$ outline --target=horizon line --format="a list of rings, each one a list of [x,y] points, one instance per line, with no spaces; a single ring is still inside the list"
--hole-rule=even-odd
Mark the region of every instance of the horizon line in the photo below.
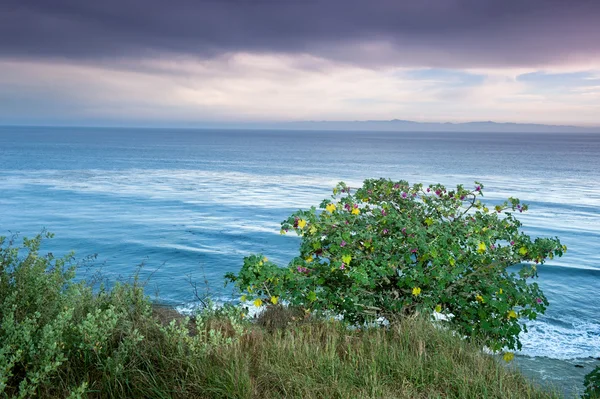
[[[300,120],[278,121],[233,121],[175,122],[160,122],[151,124],[136,122],[131,123],[121,122],[111,123],[102,122],[96,123],[92,122],[72,123],[67,122],[51,123],[0,123],[0,127],[61,128],[129,128],[152,129],[162,129],[166,128],[187,130],[194,129],[220,129],[224,130],[231,129],[262,129],[273,130],[277,129],[290,130],[319,130],[318,128],[304,129],[289,125],[302,124],[354,124],[403,123],[419,125],[435,125],[441,127],[447,125],[458,127],[462,125],[485,124],[515,127],[522,124],[523,127],[558,128],[589,130],[600,129],[600,125],[551,124],[531,122],[498,122],[491,120],[475,120],[464,122],[453,122],[449,121],[443,122],[418,121],[394,118],[390,119],[346,120]],[[349,129],[328,129],[344,131]],[[394,130],[384,130],[390,132]],[[425,132],[421,130],[416,132]]]

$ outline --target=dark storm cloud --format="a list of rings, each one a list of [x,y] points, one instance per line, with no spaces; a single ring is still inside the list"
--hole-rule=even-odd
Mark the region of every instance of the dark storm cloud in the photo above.
[[[600,54],[600,0],[519,0],[496,1],[486,0],[364,0],[127,0],[0,0],[0,56],[14,58],[67,58],[81,61],[120,58],[158,57],[173,54],[207,57],[235,51],[292,53],[303,52],[350,63],[443,66],[476,66],[541,65],[566,62],[576,57],[592,57]]]

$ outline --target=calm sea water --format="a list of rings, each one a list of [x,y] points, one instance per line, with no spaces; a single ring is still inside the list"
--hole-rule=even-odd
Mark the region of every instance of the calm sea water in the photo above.
[[[225,272],[239,270],[244,255],[259,251],[283,265],[295,255],[299,242],[297,238],[279,235],[279,223],[295,210],[318,204],[339,180],[358,185],[364,178],[383,177],[417,182],[471,185],[475,179],[485,184],[485,197],[491,204],[513,195],[530,204],[530,211],[522,216],[526,232],[535,236],[558,236],[569,248],[567,255],[540,268],[540,284],[552,303],[546,315],[530,325],[530,332],[523,336],[524,347],[516,362],[526,373],[575,392],[600,353],[600,134],[476,134],[341,132],[238,131],[128,129],[0,128],[0,235],[16,232],[30,236],[46,228],[57,235],[44,248],[58,255],[74,249],[79,257],[97,253],[97,264],[108,279],[127,278],[144,262],[143,276],[150,276],[149,293],[168,303],[186,308],[195,299],[187,279],[202,281],[205,274],[216,297],[227,297],[222,277]]]

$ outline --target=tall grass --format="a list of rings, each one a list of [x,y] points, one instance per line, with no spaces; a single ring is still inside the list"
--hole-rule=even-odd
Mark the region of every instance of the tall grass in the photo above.
[[[231,306],[220,308],[210,306],[191,319],[185,318],[172,310],[153,306],[137,281],[94,292],[84,283],[73,282],[74,269],[69,259],[57,260],[50,256],[39,255],[39,237],[18,248],[0,239],[0,396],[54,398],[58,397],[121,398],[554,398],[558,396],[533,385],[516,371],[508,369],[494,358],[483,353],[477,345],[470,344],[422,319],[403,319],[385,329],[350,330],[340,322],[311,318],[282,307],[271,307],[257,320],[244,320],[241,309]]]

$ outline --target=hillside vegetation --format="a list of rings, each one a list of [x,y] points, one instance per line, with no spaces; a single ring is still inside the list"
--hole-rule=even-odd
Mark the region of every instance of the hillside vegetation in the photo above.
[[[42,236],[17,244],[5,239],[0,240],[0,396],[23,398],[283,398],[554,398],[559,397],[534,386],[517,372],[507,368],[493,357],[483,353],[476,342],[467,342],[419,317],[404,318],[386,328],[358,329],[350,330],[343,323],[310,316],[301,310],[272,305],[257,320],[247,320],[242,308],[230,305],[218,308],[210,305],[188,319],[171,310],[154,306],[136,281],[94,291],[84,282],[75,282],[75,268],[71,257],[58,259],[39,252]]]

